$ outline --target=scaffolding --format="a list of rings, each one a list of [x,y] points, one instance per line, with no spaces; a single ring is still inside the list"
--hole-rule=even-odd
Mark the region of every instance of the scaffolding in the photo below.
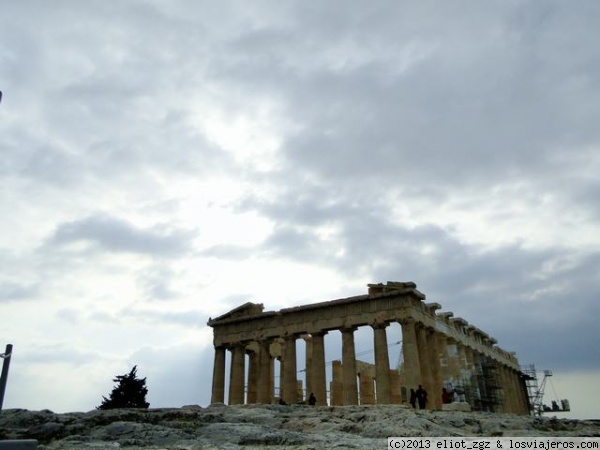
[[[481,365],[482,374],[480,378],[481,402],[482,411],[497,412],[503,396],[503,392],[497,365],[486,358]]]
[[[463,396],[464,401],[468,402],[474,411],[491,412],[498,412],[504,395],[497,365],[492,361],[482,356],[474,365],[472,372],[467,376],[466,374],[462,376],[458,386],[459,395]]]
[[[530,364],[521,368],[525,380],[528,396],[530,408],[530,413],[534,416],[540,416],[544,413],[551,412],[566,412],[570,411],[570,405],[569,400],[565,399],[558,400],[556,393],[552,384],[551,378],[554,374],[549,370],[543,370],[543,380],[538,384],[538,378],[537,371],[534,364]],[[551,405],[545,405],[543,399],[545,391],[546,385],[549,380],[555,395],[555,399],[551,401]]]

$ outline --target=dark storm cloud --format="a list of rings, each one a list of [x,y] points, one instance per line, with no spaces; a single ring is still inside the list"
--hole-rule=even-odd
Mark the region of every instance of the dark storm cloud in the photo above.
[[[539,362],[563,369],[597,369],[600,358],[600,351],[591,343],[600,341],[600,332],[596,324],[596,318],[600,316],[600,306],[596,300],[599,293],[596,273],[600,270],[600,258],[598,254],[574,255],[567,251],[557,252],[547,257],[539,267],[538,273],[531,271],[535,266],[525,264],[518,254],[506,255],[514,261],[515,272],[511,278],[506,277],[496,282],[496,289],[489,291],[477,299],[467,293],[465,301],[470,313],[477,314],[479,322],[487,329],[494,329],[496,336],[507,347],[517,350],[522,361]],[[491,309],[497,313],[493,315],[485,314]],[[539,272],[546,272],[543,277]]]
[[[587,1],[582,11],[557,1],[541,5],[494,4],[491,12],[474,6],[467,15],[448,11],[451,6],[413,5],[361,9],[359,15],[346,8],[322,21],[323,9],[297,7],[292,23],[302,34],[276,28],[249,32],[232,41],[222,70],[228,80],[278,95],[283,101],[285,114],[295,128],[283,137],[281,172],[271,179],[277,197],[267,201],[251,194],[239,207],[268,217],[277,225],[259,249],[264,255],[335,268],[342,274],[372,277],[372,281],[413,279],[431,299],[493,334],[504,348],[515,349],[526,360],[536,358],[545,363],[559,356],[561,367],[596,368],[600,358],[590,358],[589,343],[600,340],[591,318],[597,317],[597,259],[593,248],[574,249],[568,244],[548,243],[545,249],[527,245],[529,230],[523,230],[520,244],[467,244],[458,239],[456,230],[414,215],[413,224],[402,223],[391,214],[395,208],[422,206],[424,200],[433,211],[467,194],[484,196],[501,186],[525,186],[515,195],[493,201],[527,204],[524,214],[553,214],[551,207],[575,222],[598,219],[597,178],[599,134],[595,119],[600,103],[598,51],[593,43],[600,35],[593,23],[600,15],[599,5]],[[486,205],[466,201],[461,212],[474,212]],[[505,220],[509,210],[496,212],[496,221]],[[565,21],[579,31],[564,33]],[[245,249],[228,248],[230,256]]]
[[[425,264],[415,267],[407,265],[419,287],[428,297],[427,301],[436,301],[442,304],[443,310],[450,311],[483,329],[497,339],[501,348],[516,351],[522,363],[529,362],[551,364],[558,368],[575,368],[579,369],[598,368],[597,351],[585,343],[600,340],[600,333],[594,323],[600,312],[600,308],[594,300],[600,293],[594,275],[600,268],[597,254],[583,254],[562,248],[550,248],[543,250],[530,250],[517,246],[504,246],[494,250],[486,250],[457,246],[461,252],[443,252]],[[388,268],[385,279],[398,279]]]
[[[501,347],[517,351],[523,360],[551,364],[553,355],[561,360],[554,363],[555,367],[597,368],[599,359],[591,357],[588,345],[577,345],[578,340],[597,342],[600,335],[593,322],[600,313],[600,308],[594,300],[600,294],[596,274],[600,269],[600,260],[597,253],[556,245],[541,249],[527,248],[526,243],[495,246],[494,248],[461,242],[451,228],[444,228],[434,223],[407,226],[393,220],[383,200],[361,208],[355,205],[356,198],[333,197],[325,190],[308,186],[301,194],[282,195],[275,201],[269,202],[247,198],[240,207],[245,210],[255,208],[278,224],[259,250],[264,255],[334,268],[346,275],[370,277],[372,282],[414,280],[431,301],[441,302],[444,311],[452,311],[496,337]],[[324,237],[319,230],[323,225],[336,231]]]
[[[287,134],[282,145],[289,171],[307,172],[342,183],[352,183],[356,178],[393,182],[396,186],[427,182],[442,186],[489,186],[522,178],[550,176],[563,168],[550,157],[568,147],[575,152],[598,141],[599,135],[593,119],[598,115],[598,80],[594,75],[597,50],[587,33],[565,34],[562,28],[564,19],[579,29],[588,30],[599,10],[588,2],[589,15],[575,13],[571,7],[554,1],[548,5],[495,5],[490,9],[473,7],[467,16],[456,17],[448,6],[380,6],[352,12],[343,7],[333,28],[323,9],[303,5],[295,8],[291,27],[282,30],[276,25],[246,32],[231,42],[220,72],[229,82],[281,98],[287,118],[300,131]]]
[[[356,186],[356,196],[349,192],[336,192],[334,186],[317,186],[307,184],[296,191],[291,190],[272,201],[248,197],[238,207],[243,211],[255,209],[278,224],[263,243],[260,249],[267,254],[306,262],[312,260],[337,268],[340,272],[349,273],[389,265],[416,264],[430,252],[446,251],[450,254],[464,253],[463,249],[444,229],[434,224],[412,225],[399,223],[391,219],[391,209],[384,196],[371,196],[368,192],[370,186]],[[330,235],[324,235],[321,228],[330,228]]]
[[[60,224],[47,242],[47,245],[60,247],[79,242],[92,244],[97,250],[120,253],[132,253],[157,257],[177,257],[189,252],[192,248],[191,241],[191,234],[186,232],[167,230],[157,228],[147,229],[138,228],[124,220],[107,215],[99,214],[82,219]]]

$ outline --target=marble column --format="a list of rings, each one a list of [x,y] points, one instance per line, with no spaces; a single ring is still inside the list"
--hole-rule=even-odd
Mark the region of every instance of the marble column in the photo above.
[[[515,414],[523,414],[524,406],[523,408],[524,403],[522,397],[518,380],[518,373],[513,369],[510,370],[512,384],[515,397]]]
[[[274,399],[275,387],[275,362],[276,358],[273,357],[271,352],[269,352],[269,378],[268,395],[268,399],[267,403],[273,403]]]
[[[389,404],[391,398],[389,368],[389,360],[387,340],[386,330],[387,324],[376,324],[372,325],[374,334],[375,363],[376,385],[376,392],[377,404]]]
[[[448,372],[449,370],[448,364],[447,341],[446,335],[439,332],[435,332],[435,338],[437,343],[438,357],[439,362],[440,366],[440,377],[442,381],[442,387],[445,387],[446,384],[451,378]]]
[[[327,405],[326,375],[325,366],[324,335],[328,333],[325,331],[317,333],[312,333],[312,344],[313,348],[312,363],[312,386],[313,392],[316,398],[316,405]]]
[[[432,403],[436,400],[432,400],[433,397],[439,397],[438,393],[433,391],[433,382],[429,354],[429,349],[427,345],[426,330],[421,324],[417,324],[415,328],[417,336],[417,341],[419,357],[419,362],[421,369],[422,378],[420,383],[424,387],[428,394],[428,403],[425,408],[432,409]]]
[[[502,385],[499,372],[498,362],[490,356],[488,360],[489,367],[487,372],[490,374],[487,388],[489,388],[488,392],[490,395],[490,397],[493,401],[493,412],[504,412],[503,404],[504,400],[504,392],[502,388]]]
[[[282,384],[283,390],[281,398],[288,404],[294,404],[298,401],[296,396],[297,390],[296,365],[296,340],[295,336],[285,336],[284,355],[282,363],[283,366],[282,371],[283,377]]]
[[[531,408],[526,382],[523,377],[519,375],[518,378],[518,383],[520,395],[521,399],[522,397],[522,402],[523,414],[526,415],[530,414],[530,406]]]
[[[496,361],[500,389],[502,393],[500,404],[501,412],[506,413],[510,413],[510,405],[509,392],[507,388],[506,375],[504,370],[504,366],[500,363]]]
[[[271,386],[271,366],[270,343],[267,341],[261,341],[257,343],[259,347],[258,356],[258,371],[257,394],[257,403],[261,403],[265,404],[271,402],[271,395],[272,391]]]
[[[465,385],[466,383],[467,366],[468,366],[465,347],[462,343],[457,343],[458,363],[459,374],[459,378],[460,384]]]
[[[330,406],[342,406],[344,398],[343,393],[343,363],[339,360],[333,360],[332,363],[332,379],[330,383],[330,393],[329,402]]]
[[[475,361],[475,350],[470,347],[465,347],[465,354],[469,376],[468,380],[469,384],[468,394],[466,400],[470,403],[472,407],[476,407],[478,405],[481,398],[477,381],[477,369]]]
[[[404,367],[405,383],[407,390],[414,389],[416,390],[422,379],[416,333],[414,320],[410,319],[401,320],[403,353],[404,359]]]
[[[245,350],[243,344],[235,344],[231,350],[232,354],[230,375],[229,396],[229,404],[231,405],[244,404],[244,392],[245,362]]]
[[[486,367],[487,363],[486,360],[486,356],[478,351],[474,351],[474,358],[476,366],[477,374],[477,382],[480,402],[482,410],[491,412],[493,409],[491,408],[490,401],[491,395],[488,391],[487,385],[485,379],[487,370]]]
[[[527,406],[527,402],[525,398],[521,389],[519,373],[515,370],[511,368],[511,376],[513,384],[513,388],[515,393],[516,405],[516,414],[530,414]]]
[[[225,347],[220,346],[215,348],[214,364],[213,369],[213,381],[212,388],[211,403],[224,403],[225,370],[225,363],[226,351]]]
[[[442,405],[441,396],[443,385],[443,380],[440,367],[439,352],[437,344],[437,332],[432,329],[426,329],[426,342],[429,349],[428,355],[429,357],[429,365],[431,369],[431,389],[429,397],[431,407],[437,409],[441,409]]]
[[[259,366],[258,363],[258,357],[257,352],[251,351],[247,353],[248,355],[249,366],[248,373],[248,380],[247,403],[252,404],[257,403],[257,397],[258,371]]]
[[[458,344],[456,340],[450,337],[446,337],[446,352],[448,364],[447,373],[447,378],[452,381],[453,386],[456,387],[460,384],[460,371],[458,349]]]
[[[512,414],[517,414],[518,405],[517,392],[515,391],[515,387],[511,368],[507,366],[504,366],[505,380],[507,388],[506,389],[509,401],[509,412]]]
[[[523,403],[521,401],[521,394],[519,391],[519,386],[517,383],[517,375],[513,369],[509,367],[508,372],[510,380],[510,389],[512,393],[513,399],[513,408],[514,408],[513,412],[516,414],[522,414],[522,407]]]
[[[361,373],[360,378],[360,405],[375,404],[374,391],[374,378],[370,374],[366,373]]]
[[[358,399],[357,375],[354,337],[354,332],[356,328],[347,328],[341,330],[342,336],[342,350],[343,384],[343,405],[358,405]]]
[[[311,336],[303,336],[303,340],[305,341],[305,385],[305,396],[304,400],[307,401],[310,394],[313,390],[312,384],[313,362],[313,342]]]

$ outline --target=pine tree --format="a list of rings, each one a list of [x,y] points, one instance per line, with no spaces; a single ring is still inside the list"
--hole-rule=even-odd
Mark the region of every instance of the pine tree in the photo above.
[[[140,379],[137,378],[137,366],[134,366],[128,374],[116,376],[113,380],[116,384],[108,399],[103,396],[103,403],[96,408],[102,410],[120,408],[148,408],[149,404],[146,400],[146,395],[148,391],[146,387],[146,378]]]

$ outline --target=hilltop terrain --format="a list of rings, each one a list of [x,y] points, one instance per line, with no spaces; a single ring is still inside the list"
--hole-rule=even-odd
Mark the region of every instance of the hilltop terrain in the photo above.
[[[0,439],[38,439],[38,449],[58,450],[111,449],[163,449],[176,450],[225,449],[316,449],[339,448],[358,449],[368,448],[385,449],[389,436],[600,436],[600,421],[590,420],[586,421],[473,412],[417,411],[398,405],[315,407],[300,405],[254,405],[234,406],[214,405],[204,408],[194,405],[181,408],[139,410],[125,409],[56,414],[49,410],[35,411],[16,409],[2,411],[0,417]]]

